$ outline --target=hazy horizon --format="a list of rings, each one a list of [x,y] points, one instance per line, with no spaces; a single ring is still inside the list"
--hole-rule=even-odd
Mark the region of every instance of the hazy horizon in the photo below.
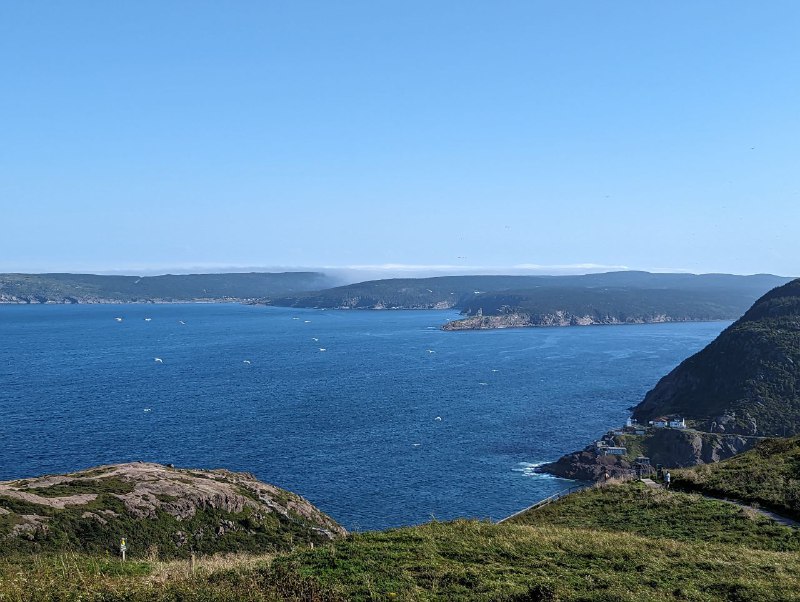
[[[765,272],[748,273],[722,272],[694,272],[678,269],[641,269],[624,266],[594,266],[590,265],[570,266],[412,266],[395,266],[391,265],[377,266],[362,265],[358,266],[215,266],[192,266],[146,269],[92,270],[50,270],[23,272],[19,271],[5,273],[39,274],[60,273],[132,276],[186,275],[191,274],[310,272],[321,273],[330,278],[332,286],[348,284],[372,280],[399,278],[422,278],[452,276],[505,275],[560,276],[623,272],[678,273],[699,275],[708,274],[727,274],[743,276],[768,274],[783,277],[798,277],[793,274],[777,274]]]

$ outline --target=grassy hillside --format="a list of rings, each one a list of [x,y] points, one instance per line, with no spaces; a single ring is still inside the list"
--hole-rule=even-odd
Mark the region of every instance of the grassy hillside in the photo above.
[[[200,559],[193,573],[188,561],[162,563],[138,558],[124,566],[112,559],[82,556],[43,556],[32,562],[10,557],[0,562],[0,597],[6,600],[73,598],[116,600],[434,600],[553,601],[714,600],[779,601],[800,600],[800,540],[797,531],[772,525],[750,512],[688,494],[645,491],[634,484],[588,491],[501,525],[465,520],[358,534],[311,549],[306,547],[282,554]]]
[[[702,422],[703,430],[761,435],[792,435],[800,433],[800,280],[795,280],[766,294],[741,318],[722,333],[704,349],[686,360],[657,384],[634,410],[633,416],[643,423],[663,414],[681,414],[688,418]]]
[[[35,303],[70,303],[168,301],[186,301],[196,299],[249,299],[270,295],[285,295],[319,288],[331,283],[323,274],[312,272],[288,272],[284,273],[244,273],[167,275],[143,277],[83,274],[0,274],[0,302]]]
[[[800,531],[778,526],[766,518],[734,505],[723,503],[687,493],[648,488],[643,483],[633,482],[620,485],[590,488],[571,495],[541,508],[514,517],[510,523],[631,533],[642,537],[665,538],[689,542],[703,541],[762,550],[789,552],[800,552]]]
[[[719,463],[700,466],[691,469],[677,470],[673,473],[677,487],[740,499],[748,502],[757,503],[794,517],[800,519],[800,436],[788,439],[772,439],[763,441],[751,450]]]

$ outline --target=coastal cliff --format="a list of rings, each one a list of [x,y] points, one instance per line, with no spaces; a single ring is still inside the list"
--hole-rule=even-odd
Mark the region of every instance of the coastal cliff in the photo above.
[[[606,455],[593,444],[541,467],[542,471],[570,478],[595,480],[607,470],[612,474],[623,474],[632,468],[638,455],[648,456],[651,463],[672,467],[686,467],[719,461],[745,451],[767,436],[796,435],[800,429],[800,278],[766,293],[738,320],[724,331],[704,349],[686,360],[660,380],[657,384],[633,410],[632,420],[642,426],[624,430],[607,434],[601,439],[625,450],[621,455]],[[679,422],[690,425],[690,429],[648,428],[651,423],[664,421],[668,416],[680,417]]]
[[[533,314],[513,312],[500,315],[486,315],[482,314],[448,322],[441,329],[446,331],[469,330],[477,330],[530,327],[579,326],[637,324],[660,323],[682,321],[692,321],[687,318],[675,318],[664,314],[652,315],[626,316],[596,315],[588,314],[578,315],[562,310],[558,310],[550,313]]]
[[[704,431],[767,436],[800,434],[800,280],[795,280],[764,295],[740,318],[705,348],[685,361],[660,380],[657,384],[633,410],[633,417],[643,424],[659,416],[676,414],[695,421],[699,428]]]

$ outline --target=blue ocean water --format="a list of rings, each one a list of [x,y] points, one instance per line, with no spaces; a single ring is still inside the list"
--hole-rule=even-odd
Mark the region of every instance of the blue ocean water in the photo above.
[[[242,470],[303,495],[350,529],[375,529],[457,517],[500,518],[568,486],[571,482],[534,473],[532,467],[580,447],[627,418],[627,408],[638,402],[662,375],[714,338],[727,322],[452,332],[438,330],[454,311],[321,311],[220,304],[179,305],[0,306],[0,480],[71,471],[103,463],[142,460],[185,466]]]

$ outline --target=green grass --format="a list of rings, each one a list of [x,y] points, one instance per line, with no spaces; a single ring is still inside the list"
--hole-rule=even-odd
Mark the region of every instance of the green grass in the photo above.
[[[690,490],[703,492],[713,495],[730,497],[771,508],[781,513],[800,519],[800,436],[788,439],[772,439],[761,442],[754,449],[719,463],[703,465],[688,469],[673,470],[672,475],[676,487]]]
[[[0,600],[68,599],[139,600],[480,600],[516,601],[545,600],[627,601],[692,600],[788,601],[800,599],[800,556],[795,552],[775,552],[716,542],[686,541],[593,529],[456,521],[353,535],[332,545],[280,555],[270,562],[234,564],[221,570],[189,574],[187,562],[166,570],[172,575],[160,580],[159,563],[140,563],[115,575],[108,560],[104,563],[86,557],[48,558],[20,572],[20,564],[9,561],[0,565]]]
[[[591,488],[574,494],[534,511],[530,511],[512,519],[513,523],[610,531],[628,533],[651,538],[666,538],[681,541],[704,541],[763,550],[800,552],[800,531],[780,526],[758,514],[728,503],[706,499],[699,495],[648,488],[642,483],[628,483],[623,485]]]
[[[800,532],[773,524],[752,512],[696,495],[648,489],[635,482],[586,490],[500,525],[465,520],[359,534],[315,548],[302,547],[267,557],[240,555],[232,559],[200,558],[197,571],[191,573],[189,561],[158,562],[155,550],[132,550],[131,561],[123,565],[114,555],[59,554],[10,555],[0,560],[0,600],[97,600],[112,601],[179,600],[294,600],[325,601],[366,600],[584,601],[682,600],[781,601],[800,600]]]

